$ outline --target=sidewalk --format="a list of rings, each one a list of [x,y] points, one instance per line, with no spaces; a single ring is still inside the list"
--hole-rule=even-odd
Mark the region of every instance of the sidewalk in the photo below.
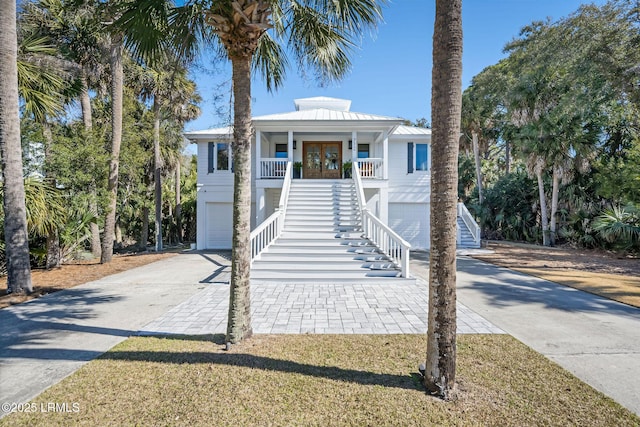
[[[601,297],[466,257],[458,257],[457,292],[458,300],[490,322],[563,367],[588,384],[612,398],[640,416],[640,309],[612,301]],[[412,253],[412,272],[428,280],[428,253]]]

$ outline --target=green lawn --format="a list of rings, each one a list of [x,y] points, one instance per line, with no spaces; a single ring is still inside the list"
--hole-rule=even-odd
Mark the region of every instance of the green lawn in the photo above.
[[[258,335],[226,352],[222,348],[222,337],[194,338],[131,338],[39,396],[35,403],[62,402],[79,405],[78,413],[59,413],[13,414],[0,420],[0,425],[203,425],[209,426],[302,425],[404,426],[409,425],[516,425],[639,426],[640,419],[558,366],[508,335],[460,335],[458,343],[458,400],[446,403],[425,395],[415,372],[425,353],[425,335]]]

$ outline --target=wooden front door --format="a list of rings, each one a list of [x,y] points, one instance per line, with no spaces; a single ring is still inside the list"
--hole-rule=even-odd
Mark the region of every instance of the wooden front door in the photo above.
[[[312,179],[340,179],[342,166],[342,142],[303,142],[303,178]]]

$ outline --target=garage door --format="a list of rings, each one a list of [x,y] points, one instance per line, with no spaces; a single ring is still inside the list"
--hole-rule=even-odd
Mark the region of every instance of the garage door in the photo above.
[[[232,203],[218,203],[207,203],[206,206],[206,228],[207,232],[206,237],[206,249],[230,249],[232,245],[232,231],[233,224],[232,217]]]
[[[429,249],[430,226],[429,221],[429,203],[391,203],[389,206],[389,219],[388,223],[391,228],[412,245],[414,249]]]

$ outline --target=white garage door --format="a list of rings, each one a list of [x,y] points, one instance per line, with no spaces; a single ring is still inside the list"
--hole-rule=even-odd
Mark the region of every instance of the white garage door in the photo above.
[[[388,223],[391,228],[412,245],[413,249],[428,249],[430,236],[429,211],[430,205],[427,203],[389,203],[389,219]]]
[[[232,211],[232,203],[207,203],[206,206],[206,249],[230,249],[232,245],[233,220]]]

